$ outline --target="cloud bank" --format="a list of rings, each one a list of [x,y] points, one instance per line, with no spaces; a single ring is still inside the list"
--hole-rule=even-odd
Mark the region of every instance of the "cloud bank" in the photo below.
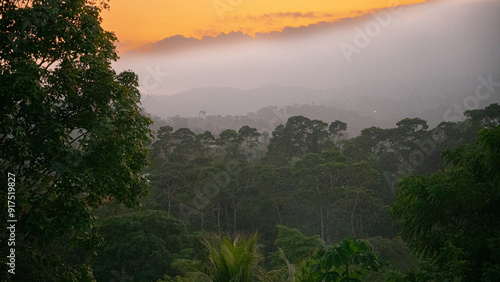
[[[126,53],[114,66],[116,70],[132,69],[141,79],[141,90],[144,94],[170,95],[194,88],[213,87],[230,87],[242,89],[250,89],[272,84],[320,89],[360,89],[342,94],[347,96],[362,94],[382,97],[386,94],[382,85],[391,85],[402,90],[399,95],[415,95],[424,100],[429,96],[444,95],[466,95],[473,92],[477,82],[477,77],[491,74],[494,81],[500,81],[500,37],[498,33],[500,26],[500,1],[434,1],[423,4],[402,7],[393,11],[386,9],[372,15],[344,20],[334,23],[325,23],[299,28],[287,28],[281,32],[258,34],[253,38],[241,32],[236,32],[215,37],[205,37],[201,40],[192,38],[172,37],[151,45],[147,51]],[[295,16],[309,16],[305,13]]]

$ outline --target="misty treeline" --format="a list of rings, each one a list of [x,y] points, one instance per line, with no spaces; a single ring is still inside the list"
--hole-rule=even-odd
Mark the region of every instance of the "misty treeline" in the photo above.
[[[342,136],[348,125],[338,120],[330,124],[300,116],[291,117],[285,124],[279,126],[269,135],[244,125],[239,131],[226,130],[216,137],[208,131],[197,135],[185,127],[174,131],[168,125],[159,130],[151,151],[153,165],[146,170],[153,185],[153,194],[144,204],[149,207],[164,210],[174,217],[188,221],[192,227],[235,235],[240,231],[260,230],[261,235],[267,234],[266,221],[273,231],[277,223],[293,226],[307,233],[317,234],[328,243],[347,236],[364,237],[375,234],[393,237],[394,231],[386,209],[393,199],[396,181],[402,176],[425,174],[445,168],[439,155],[447,148],[453,148],[460,144],[474,144],[479,128],[496,126],[499,108],[494,104],[486,109],[466,112],[468,119],[460,123],[444,122],[433,129],[429,129],[425,120],[414,118],[401,120],[394,129],[384,129],[373,127],[362,130],[360,136],[346,140]]]
[[[228,281],[214,278],[220,270],[213,263],[218,250],[223,262],[223,250],[236,256],[238,250],[248,254],[254,252],[254,263],[267,273],[263,281],[339,281],[344,277],[369,281],[442,281],[455,278],[459,281],[489,281],[498,274],[500,229],[495,221],[499,205],[498,159],[492,159],[499,149],[500,105],[493,104],[484,109],[467,111],[463,122],[444,122],[431,130],[423,119],[407,118],[399,121],[394,128],[385,129],[374,127],[364,129],[359,136],[349,139],[343,137],[348,125],[340,120],[329,124],[302,116],[293,116],[269,134],[247,126],[234,130],[225,130],[217,136],[208,131],[197,135],[186,127],[174,131],[170,126],[161,127],[151,148],[152,165],[144,170],[152,186],[151,195],[141,201],[143,210],[162,211],[155,223],[140,223],[135,228],[130,212],[110,203],[96,211],[100,216],[119,215],[102,221],[101,231],[108,242],[98,255],[96,278],[112,279],[109,269],[126,269],[136,278],[144,274],[141,267],[124,261],[133,260],[133,254],[125,255],[118,245],[128,246],[132,244],[127,232],[138,233],[142,227],[149,231],[156,224],[161,229],[160,217],[177,226],[155,236],[179,237],[172,243],[165,239],[168,256],[150,256],[147,251],[140,251],[146,261],[159,259],[164,266],[148,274],[148,280],[163,273],[178,280]],[[349,248],[367,241],[366,253],[373,254],[373,261],[353,259],[360,264],[344,271],[341,265],[349,265],[348,253],[362,254],[361,247]],[[148,236],[154,236],[148,231],[142,235],[143,244],[155,244]],[[248,250],[244,246],[254,239],[261,247]],[[491,139],[478,141],[478,134],[491,134]],[[252,281],[259,275],[253,273],[248,280],[242,278],[233,281]],[[201,273],[213,280],[204,280],[192,273]],[[215,244],[213,236],[223,239]],[[224,243],[233,247],[232,251],[224,247]],[[374,274],[364,270],[381,270]],[[242,259],[238,266],[246,264]]]

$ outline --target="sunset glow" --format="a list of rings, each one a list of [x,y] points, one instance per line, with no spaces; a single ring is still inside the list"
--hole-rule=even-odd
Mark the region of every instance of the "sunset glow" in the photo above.
[[[103,27],[107,30],[115,32],[119,40],[118,49],[124,51],[136,48],[146,43],[158,41],[173,35],[182,35],[186,37],[202,38],[204,36],[215,36],[223,32],[240,31],[253,36],[256,32],[266,33],[273,31],[281,31],[285,26],[295,27],[313,24],[323,21],[332,22],[343,18],[359,16],[367,13],[373,10],[400,5],[406,5],[426,2],[422,0],[403,0],[399,1],[377,0],[373,1],[361,0],[345,1],[319,0],[309,1],[287,0],[277,0],[273,1],[257,0],[248,1],[242,0],[185,0],[181,1],[167,0],[147,0],[143,1],[127,0],[110,0],[110,10],[102,11]]]

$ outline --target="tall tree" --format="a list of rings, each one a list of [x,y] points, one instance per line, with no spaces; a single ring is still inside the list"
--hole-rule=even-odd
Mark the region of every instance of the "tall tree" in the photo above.
[[[442,154],[449,168],[443,172],[439,171],[433,174],[424,176],[414,176],[403,179],[398,186],[397,198],[393,208],[394,215],[401,223],[401,235],[410,248],[437,266],[440,276],[449,279],[461,279],[465,281],[493,281],[500,276],[500,225],[497,219],[500,215],[500,155],[500,126],[493,129],[480,131],[477,146],[464,145],[453,151],[449,150]]]
[[[244,126],[239,129],[238,133],[238,137],[241,143],[241,147],[244,152],[249,160],[257,157],[257,153],[259,145],[259,138],[261,134],[257,131],[257,129],[249,127],[250,126]]]
[[[99,13],[107,7],[107,3],[87,0],[62,1],[56,0],[27,0],[23,1],[5,0],[0,5],[0,120],[0,177],[5,180],[10,172],[15,178],[15,217],[18,221],[17,242],[25,251],[33,249],[37,257],[45,257],[45,251],[35,250],[40,246],[45,246],[65,234],[71,234],[76,241],[86,240],[94,236],[90,230],[94,221],[90,210],[99,205],[104,198],[116,199],[130,207],[138,205],[138,198],[148,193],[148,181],[140,174],[147,161],[146,145],[152,132],[147,128],[151,120],[141,115],[139,105],[138,77],[132,72],[115,73],[111,66],[111,62],[118,59],[114,44],[116,38],[113,34],[102,29]],[[34,261],[18,262],[20,275],[15,278],[26,280],[59,280],[67,268],[58,266],[44,272],[38,271]]]
[[[467,118],[470,119],[473,124],[478,125],[485,128],[493,128],[500,125],[500,105],[495,103],[490,105],[484,109],[472,110],[467,111],[464,113]]]
[[[272,139],[270,140],[268,156],[270,161],[277,164],[283,165],[292,163],[306,153],[320,153],[324,147],[324,145],[329,139],[328,124],[318,120],[310,120],[309,118],[302,116],[293,116],[288,119],[285,125],[278,126],[272,134]]]

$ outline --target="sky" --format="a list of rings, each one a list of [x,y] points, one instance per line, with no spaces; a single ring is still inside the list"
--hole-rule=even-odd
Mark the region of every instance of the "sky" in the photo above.
[[[118,49],[122,53],[139,47],[145,44],[158,41],[171,36],[180,35],[186,37],[201,38],[205,36],[216,36],[221,33],[228,33],[234,31],[240,31],[254,37],[256,32],[265,33],[276,31],[281,31],[286,27],[294,27],[305,26],[323,21],[332,22],[344,18],[360,16],[371,11],[399,5],[405,5],[426,2],[422,0],[351,0],[347,1],[333,0],[271,0],[148,0],[110,0],[110,9],[102,12],[103,26],[106,30],[115,32],[119,40]]]
[[[112,19],[116,20],[116,33],[122,45],[118,46],[121,58],[112,65],[116,71],[133,70],[139,77],[139,88],[145,110],[162,116],[191,115],[203,110],[211,114],[244,114],[269,105],[286,105],[329,102],[348,110],[361,111],[360,98],[365,97],[374,101],[400,101],[363,109],[363,114],[378,116],[400,111],[401,116],[412,116],[407,111],[441,108],[442,120],[447,120],[449,106],[456,112],[473,109],[479,105],[491,103],[500,97],[500,0],[435,0],[389,8],[378,8],[395,5],[381,2],[344,1],[351,6],[333,5],[334,0],[306,2],[291,1],[286,5],[279,5],[280,1],[269,1],[271,6],[257,5],[258,1],[233,1],[232,10],[223,12],[224,19],[220,18],[211,1],[198,0],[198,4],[189,6],[189,1],[153,1],[136,6],[139,1],[111,0],[111,11],[104,15],[105,29],[112,30]],[[157,96],[175,97],[165,105],[158,103]],[[254,100],[233,99],[240,92]],[[159,9],[161,3],[170,5],[171,9]],[[217,106],[209,111],[209,102]],[[348,16],[332,17],[335,13],[339,16],[343,12]],[[295,93],[294,100],[286,93]],[[312,93],[321,93],[316,99]]]

